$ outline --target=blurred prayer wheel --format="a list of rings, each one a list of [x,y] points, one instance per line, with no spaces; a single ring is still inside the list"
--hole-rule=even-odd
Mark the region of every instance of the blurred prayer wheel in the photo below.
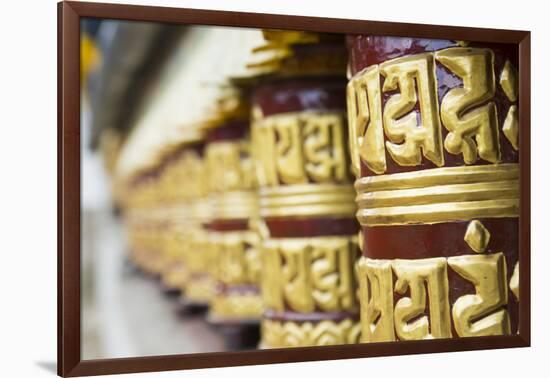
[[[355,195],[347,147],[347,131],[345,111],[345,84],[346,54],[343,36],[295,32],[265,31],[266,44],[255,51],[264,54],[271,51],[274,58],[268,58],[263,62],[255,63],[250,67],[265,70],[252,95],[253,137],[253,149],[259,184],[260,215],[263,221],[262,260],[262,292],[264,304],[262,319],[262,348],[272,348],[342,344],[358,342],[359,322],[354,265],[358,257]]]
[[[214,279],[210,271],[211,261],[211,250],[208,243],[207,230],[212,210],[209,203],[207,186],[208,174],[205,158],[206,141],[197,141],[187,147],[183,155],[186,176],[184,185],[189,197],[189,221],[188,226],[181,234],[184,241],[184,256],[188,273],[188,277],[181,300],[184,312],[191,313],[204,312],[208,307],[212,299],[214,287]]]
[[[235,89],[228,94],[219,103],[215,119],[211,120],[207,135],[206,159],[209,173],[209,190],[213,207],[212,219],[209,224],[208,236],[213,260],[211,265],[216,282],[215,290],[207,320],[223,334],[230,349],[256,348],[259,338],[259,323],[262,307],[262,303],[259,286],[260,271],[259,240],[257,233],[248,226],[251,220],[257,218],[258,209],[257,198],[257,189],[250,150],[249,106],[244,94]]]
[[[351,78],[347,87],[348,116],[353,165],[359,177],[356,181],[358,216],[362,231],[363,256],[358,267],[360,291],[362,342],[371,342],[511,334],[518,332],[518,192],[518,100],[517,51],[508,45],[475,45],[457,41],[369,36],[360,35],[348,37]]]
[[[141,173],[131,180],[126,190],[128,194],[124,201],[124,214],[125,222],[128,226],[128,236],[131,255],[131,259],[138,268],[143,272],[155,277],[159,277],[161,270],[161,246],[158,242],[158,236],[160,232],[161,225],[158,214],[158,208],[160,195],[159,184],[159,170],[157,169]]]

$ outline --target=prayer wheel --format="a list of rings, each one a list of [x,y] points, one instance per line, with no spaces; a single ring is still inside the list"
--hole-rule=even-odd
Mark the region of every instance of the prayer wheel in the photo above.
[[[518,129],[518,54],[516,48],[506,45],[483,45],[458,41],[356,35],[348,37],[351,76],[347,88],[348,121],[353,165],[358,177],[355,183],[363,254],[358,266],[362,342],[372,342],[512,334],[518,332],[518,210],[519,204]]]
[[[209,323],[213,325],[224,335],[229,349],[255,348],[259,340],[259,323],[262,307],[262,301],[259,284],[260,274],[259,237],[255,230],[251,229],[252,221],[257,218],[258,209],[257,188],[250,149],[250,138],[249,105],[245,93],[235,87],[219,101],[214,119],[210,121],[207,133],[206,159],[209,175],[209,189],[213,212],[208,228],[208,237],[213,260],[211,265],[216,284],[208,317]]]
[[[298,32],[264,31],[265,45],[255,50],[259,54],[272,53],[272,57],[249,67],[264,70],[252,94],[253,150],[257,171],[261,223],[262,291],[264,306],[262,317],[262,348],[274,348],[357,343],[359,336],[359,321],[354,265],[359,255],[357,242],[358,224],[355,218],[356,207],[347,143],[345,89],[346,83],[345,76],[347,57],[343,36]]]

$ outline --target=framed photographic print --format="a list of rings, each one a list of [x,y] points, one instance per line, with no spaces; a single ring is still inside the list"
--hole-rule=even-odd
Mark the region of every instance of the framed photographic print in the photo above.
[[[515,347],[530,346],[530,32],[518,31],[111,4],[64,2],[58,4],[59,203],[58,284],[58,375],[75,376]]]

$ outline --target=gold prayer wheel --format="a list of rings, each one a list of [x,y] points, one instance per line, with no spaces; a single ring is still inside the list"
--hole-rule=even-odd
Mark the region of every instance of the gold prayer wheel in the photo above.
[[[353,163],[358,176],[356,183],[358,211],[357,216],[362,228],[363,256],[359,264],[362,341],[367,342],[516,334],[518,327],[518,219],[519,195],[517,50],[513,46],[471,44],[459,41],[387,37],[358,35],[349,37],[351,79],[347,88],[348,113]]]
[[[218,103],[216,116],[211,121],[206,133],[208,141],[205,152],[209,175],[209,190],[213,211],[208,227],[208,237],[213,259],[211,265],[216,284],[207,320],[225,334],[229,349],[256,347],[259,337],[259,320],[262,309],[262,300],[259,287],[260,273],[259,236],[250,226],[252,221],[258,217],[257,187],[251,154],[248,94],[241,88],[232,88]]]
[[[259,79],[252,96],[253,148],[259,186],[259,211],[262,221],[262,292],[264,307],[262,318],[262,348],[273,348],[357,343],[359,335],[359,321],[354,265],[359,255],[357,240],[358,225],[355,219],[354,191],[347,146],[345,87],[346,53],[343,36],[295,32],[265,31],[266,44],[255,51],[259,53],[272,52],[273,58],[250,65],[265,70]]]

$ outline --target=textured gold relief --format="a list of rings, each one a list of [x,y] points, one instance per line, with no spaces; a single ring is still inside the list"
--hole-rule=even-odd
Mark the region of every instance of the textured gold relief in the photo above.
[[[365,258],[361,258],[358,263],[358,271],[360,306],[361,322],[361,342],[374,342],[391,341],[395,340],[393,308],[393,278],[390,260],[373,260]]]
[[[262,346],[268,348],[298,347],[349,344],[358,342],[360,333],[360,324],[349,319],[346,319],[339,322],[325,320],[318,322],[304,322],[280,321],[265,319],[262,322]]]
[[[368,168],[374,172],[380,174],[386,171],[386,165],[382,111],[380,82],[379,69],[378,65],[374,65],[363,70],[352,77],[347,86],[347,96],[349,139],[350,151],[354,173],[359,177],[360,169],[360,158],[364,161]]]
[[[502,253],[487,255],[468,255],[448,258],[448,263],[450,267],[465,279],[469,281],[474,285],[476,293],[462,296],[453,304],[452,313],[456,332],[460,337],[471,336],[482,336],[510,334],[510,320],[508,312],[504,307],[508,302],[508,295],[506,281],[506,261]]]
[[[452,72],[463,80],[463,88],[452,88],[444,97],[441,103],[441,117],[443,124],[449,131],[445,139],[444,145],[448,152],[455,154],[462,153],[466,164],[474,164],[477,160],[478,154],[483,159],[496,164],[500,159],[500,148],[498,134],[497,110],[494,102],[485,103],[495,96],[494,54],[491,49],[469,48],[458,47],[438,51],[435,55],[437,60]]]
[[[242,190],[240,191],[231,191],[216,193],[212,194],[210,198],[212,206],[211,212],[211,216],[216,219],[247,219],[257,215],[258,211],[258,199],[257,192],[253,190]]]
[[[512,105],[509,109],[502,128],[504,134],[515,150],[519,150],[519,120],[518,109],[517,105]]]
[[[362,225],[368,226],[402,224],[450,222],[460,220],[467,221],[477,218],[517,217],[519,209],[519,197],[518,164],[500,164],[495,165],[436,168],[422,171],[391,174],[382,176],[363,177],[357,180],[355,186],[358,193],[356,200],[359,208],[357,218]]]
[[[451,337],[450,311],[448,300],[448,289],[447,266],[445,258],[430,258],[432,259],[409,260],[393,260],[392,267],[396,276],[395,291],[403,295],[409,291],[409,297],[404,297],[398,300],[394,309],[395,327],[397,335],[401,340],[413,340]],[[427,302],[429,297],[429,318],[425,315]]]
[[[261,254],[262,262],[262,277],[261,281],[262,295],[264,301],[265,307],[276,311],[280,311],[284,310],[284,305],[283,286],[280,278],[282,275],[282,257],[278,250],[277,244],[271,243],[267,243],[263,245]]]
[[[250,143],[243,140],[235,141],[221,141],[208,144],[206,151],[206,165],[208,173],[208,187],[210,192],[218,192],[235,191],[253,189],[256,187],[256,181],[254,169],[250,155]]]
[[[304,246],[302,243],[291,241],[279,250],[286,264],[283,265],[281,278],[284,283],[283,288],[284,296],[290,307],[297,312],[308,313],[313,311],[315,307],[314,299],[311,293],[312,284],[310,271],[311,259],[311,246]]]
[[[285,113],[263,117],[258,112],[254,118],[253,136],[253,149],[257,163],[256,167],[258,180],[261,187],[272,186],[283,184],[304,184],[310,181],[318,183],[332,182],[331,183],[349,182],[344,141],[344,125],[343,114],[339,112],[312,112]]]
[[[509,60],[507,60],[501,73],[499,82],[504,92],[508,99],[512,102],[516,102],[518,97],[518,74],[517,69],[513,66]]]
[[[349,138],[353,171],[358,176],[361,160],[374,173],[381,174],[386,171],[386,148],[394,161],[401,166],[414,166],[422,164],[422,155],[437,166],[444,166],[444,149],[451,154],[462,154],[466,164],[474,164],[479,158],[497,164],[501,158],[497,109],[493,100],[496,89],[494,52],[489,49],[466,47],[462,46],[439,50],[434,53],[424,53],[393,59],[377,65],[369,66],[351,77],[347,86],[347,95]],[[436,61],[462,80],[463,85],[448,91],[439,104],[437,88]],[[510,102],[517,102],[518,92],[517,71],[508,60],[500,76],[500,85]],[[517,104],[510,106],[502,132],[517,151],[519,122]],[[442,142],[442,125],[449,131]],[[383,105],[383,93],[387,93],[389,97]],[[384,83],[380,89],[381,77]]]
[[[332,311],[336,309],[343,308],[350,309],[356,306],[353,290],[354,286],[353,273],[353,263],[356,257],[349,254],[350,245],[337,240],[330,240],[321,247],[314,249],[311,254],[313,262],[311,267],[312,283],[314,289],[312,295],[319,307],[324,311]],[[351,274],[339,275],[339,268]]]
[[[260,258],[258,248],[259,238],[253,232],[247,231],[235,231],[229,232],[218,233],[216,246],[217,250],[217,257],[215,262],[218,266],[218,271],[217,278],[223,283],[230,285],[259,283],[260,273]]]
[[[325,114],[311,119],[304,124],[303,132],[305,136],[304,143],[305,169],[309,177],[315,182],[321,183],[334,181],[339,182],[345,181],[347,177],[346,153],[344,149],[343,123],[341,114]]]
[[[356,237],[318,237],[308,238],[269,239],[263,243],[262,252],[263,259],[262,288],[266,308],[281,311],[286,303],[291,310],[302,313],[308,313],[316,310],[329,311],[353,311],[357,306],[355,291],[356,286],[353,269],[353,265],[358,255]]]
[[[519,301],[520,297],[519,290],[519,262],[517,262],[514,269],[509,285],[510,289],[518,301]]]
[[[217,317],[225,319],[232,318],[242,319],[244,318],[257,319],[261,316],[262,308],[262,300],[259,293],[244,293],[240,294],[234,293],[229,293],[227,294],[215,295],[212,299],[211,304],[211,308],[209,316],[211,321],[215,321]]]
[[[355,186],[358,192],[390,190],[399,189],[407,189],[447,185],[515,180],[519,180],[519,166],[515,163],[505,163],[496,165],[483,165],[441,168],[376,176],[362,177],[356,181]]]
[[[305,183],[307,179],[304,167],[304,158],[302,148],[303,146],[300,125],[295,117],[292,116],[288,117],[280,117],[273,126],[278,141],[275,146],[276,158],[275,162],[276,168],[282,183],[288,184]]]
[[[260,215],[264,217],[295,216],[312,216],[319,215],[342,216],[353,216],[357,209],[355,202],[354,204],[355,192],[352,185],[317,184],[305,184],[303,185],[282,186],[270,188],[260,188],[259,195]]]
[[[399,90],[398,94],[392,95],[386,102],[383,115],[385,132],[389,140],[386,144],[389,153],[398,164],[408,166],[413,166],[421,163],[422,154],[436,165],[440,166],[444,165],[438,102],[433,54],[426,53],[390,60],[380,65],[380,72],[385,78],[382,90],[385,92]],[[414,108],[419,101],[421,124],[417,124],[417,115]]]
[[[490,238],[490,232],[485,228],[481,222],[477,220],[473,220],[468,224],[464,239],[473,251],[480,253],[484,252],[489,242]]]
[[[362,257],[357,264],[359,287],[359,299],[361,307],[361,341],[366,342],[375,342],[399,340],[413,340],[452,337],[451,328],[452,324],[459,337],[497,335],[510,334],[510,319],[506,308],[507,302],[506,262],[503,253],[488,255],[466,255],[446,258],[377,260]],[[464,279],[472,283],[475,289],[475,294],[465,294],[457,299],[450,310],[448,272],[447,264]],[[512,278],[510,285],[512,292],[517,289]],[[394,293],[398,293],[401,297],[394,301]]]

